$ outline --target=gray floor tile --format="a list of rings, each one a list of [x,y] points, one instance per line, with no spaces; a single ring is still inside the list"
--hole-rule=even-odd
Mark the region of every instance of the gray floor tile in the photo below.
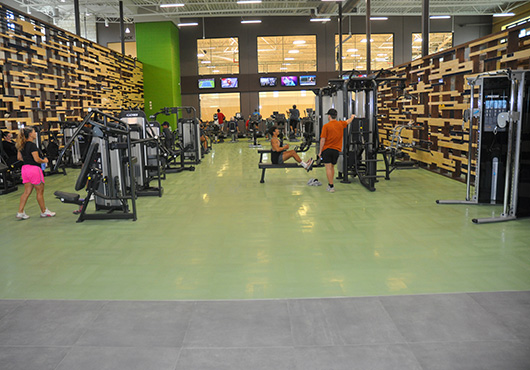
[[[438,295],[429,295],[386,297],[379,298],[407,341],[414,342],[463,341],[498,340],[512,340],[517,339],[494,315],[490,314],[469,296],[465,294],[442,294]]]
[[[343,345],[389,343],[397,343],[406,342],[381,304],[378,298],[340,298],[338,299],[327,299],[315,301],[311,300],[297,300],[289,302],[294,341],[295,346],[318,345]]]
[[[291,330],[287,305],[286,301],[233,301],[229,302],[198,302],[191,321],[184,343],[184,347],[271,347],[292,346]]]
[[[73,301],[27,301],[0,320],[0,345],[33,345],[58,346],[73,345],[96,317],[103,304],[102,302]]]
[[[412,352],[408,349],[407,345],[401,344],[393,345],[378,345],[334,347],[312,347],[296,348],[297,370],[363,370],[421,370],[421,367]]]
[[[260,370],[292,370],[296,369],[294,350],[291,346],[283,348],[251,348],[229,349],[206,348],[202,349],[189,349],[183,348],[178,361],[177,370]]]
[[[0,320],[6,315],[11,312],[19,306],[23,304],[25,302],[22,300],[0,300]]]
[[[530,347],[518,342],[446,342],[444,343],[420,343],[410,344],[411,349],[422,366],[426,370],[509,370],[526,370],[530,369]]]
[[[480,293],[468,294],[490,313],[494,314],[506,326],[521,340],[530,341],[530,292],[493,292],[489,293]]]
[[[121,346],[144,347],[181,347],[195,304],[191,302],[109,302],[100,312],[85,334],[80,337],[75,345],[82,346],[104,346],[117,347]]]
[[[174,348],[156,348],[152,347],[148,348],[118,347],[74,347],[67,355],[56,370],[148,370],[174,370],[180,349]]]
[[[54,370],[70,349],[69,347],[18,347],[0,346],[0,369],[5,370]]]

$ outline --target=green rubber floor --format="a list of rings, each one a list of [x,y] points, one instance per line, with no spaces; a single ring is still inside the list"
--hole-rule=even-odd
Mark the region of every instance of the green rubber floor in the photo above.
[[[54,190],[72,191],[78,171],[70,170],[67,176],[58,175],[46,178],[46,198],[48,207],[58,213],[55,218],[41,220],[33,194],[25,211],[32,217],[26,221],[16,221],[15,216],[21,191],[0,196],[0,299],[174,300],[237,299],[355,296],[514,290],[530,290],[530,219],[494,224],[476,225],[471,222],[472,217],[487,217],[501,208],[487,206],[435,205],[435,199],[463,199],[465,184],[420,169],[395,171],[391,180],[378,183],[376,192],[370,193],[355,180],[352,184],[336,184],[337,193],[329,194],[324,187],[307,187],[308,178],[316,177],[325,183],[325,172],[321,167],[308,174],[302,169],[267,170],[265,185],[259,183],[258,154],[245,140],[235,144],[217,144],[195,171],[169,175],[163,185],[165,190],[163,198],[147,197],[138,199],[138,221],[87,221],[77,224],[73,205],[62,204],[52,196]]]

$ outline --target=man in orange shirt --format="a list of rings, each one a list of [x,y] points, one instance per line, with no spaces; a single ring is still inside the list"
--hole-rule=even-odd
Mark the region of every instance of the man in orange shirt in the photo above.
[[[320,151],[319,155],[326,168],[326,173],[328,180],[328,186],[327,191],[332,193],[335,192],[333,181],[334,179],[334,166],[337,162],[340,153],[342,149],[343,141],[343,134],[344,130],[353,120],[355,116],[353,115],[346,121],[337,121],[336,119],[338,114],[335,109],[331,108],[326,114],[328,115],[329,122],[323,126],[320,138]]]

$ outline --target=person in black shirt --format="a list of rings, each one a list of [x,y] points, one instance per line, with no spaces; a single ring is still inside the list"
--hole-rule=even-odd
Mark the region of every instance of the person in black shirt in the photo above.
[[[294,106],[293,104],[293,108],[288,110],[287,112],[290,116],[289,117],[289,123],[291,130],[291,131],[295,136],[297,132],[297,128],[300,118],[300,113],[295,104]]]
[[[49,210],[45,207],[44,196],[44,177],[41,165],[48,163],[48,159],[44,157],[34,142],[37,136],[36,130],[32,127],[26,127],[21,129],[17,138],[16,145],[18,152],[18,159],[23,161],[22,172],[22,176],[24,187],[24,192],[21,196],[19,209],[16,217],[20,220],[25,220],[29,218],[24,209],[28,199],[35,187],[37,195],[37,201],[41,210],[40,217],[53,217],[57,214]]]
[[[289,150],[289,145],[280,146],[280,142],[278,136],[280,132],[277,126],[272,126],[268,132],[272,135],[271,142],[272,149],[271,158],[271,162],[274,164],[281,164],[290,158],[294,158],[297,163],[309,172],[312,169],[313,159],[309,159],[307,162],[303,162],[295,150]]]
[[[6,161],[9,166],[17,161],[17,151],[15,145],[15,144],[12,139],[12,135],[11,132],[6,132],[8,133],[3,133],[3,147],[6,157]]]

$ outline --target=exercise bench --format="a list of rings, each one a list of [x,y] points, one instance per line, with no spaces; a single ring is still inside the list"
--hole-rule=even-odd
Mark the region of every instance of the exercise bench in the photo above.
[[[258,168],[262,170],[262,173],[260,183],[264,183],[265,181],[265,173],[266,169],[274,169],[297,168],[304,168],[295,162],[284,163],[280,164],[275,164],[263,162],[263,155],[266,154],[272,154],[272,150],[268,149],[270,150],[257,150],[260,155],[260,162],[259,160]],[[313,168],[319,166],[315,163],[312,167]]]

